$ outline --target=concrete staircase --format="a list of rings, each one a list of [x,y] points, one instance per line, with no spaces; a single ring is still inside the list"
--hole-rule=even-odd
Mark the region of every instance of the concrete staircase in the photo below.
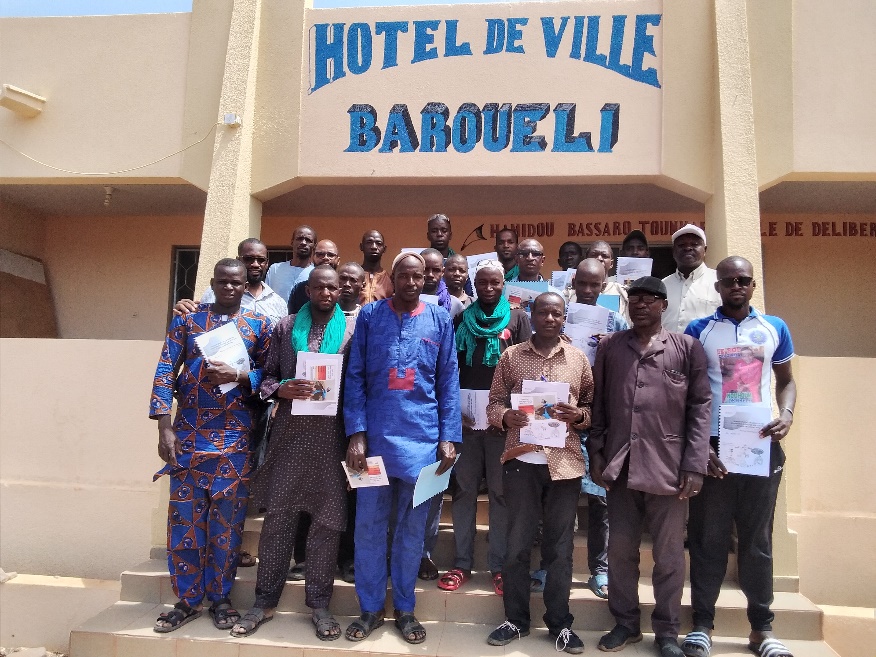
[[[163,549],[155,548],[150,559],[121,574],[121,601],[71,632],[70,657],[162,657],[263,657],[305,655],[318,657],[355,652],[379,655],[436,655],[451,657],[557,654],[546,630],[538,626],[529,637],[501,649],[486,645],[486,636],[504,618],[501,598],[494,594],[488,572],[478,571],[459,592],[441,592],[433,582],[419,582],[416,613],[428,631],[427,642],[418,646],[406,645],[390,622],[360,644],[346,641],[322,642],[315,637],[304,600],[304,582],[287,582],[275,619],[249,638],[233,638],[215,629],[207,615],[170,634],[157,635],[151,629],[158,614],[175,604]],[[796,578],[776,580],[775,627],[796,657],[838,657],[822,640],[821,610],[796,591]],[[571,610],[575,617],[574,629],[583,637],[587,653],[595,654],[599,637],[614,625],[606,604],[587,589],[586,534],[580,529],[575,539]],[[716,625],[722,635],[716,638],[712,655],[733,656],[751,655],[745,648],[748,631],[744,595],[737,589],[735,563],[731,565],[719,599]],[[650,579],[654,561],[647,537],[642,549],[640,593],[644,631],[649,631],[654,599]],[[332,608],[343,628],[359,613],[354,586],[336,579]],[[243,611],[251,606],[255,595],[256,568],[240,568],[232,595],[235,605]],[[450,504],[446,501],[435,560],[442,571],[453,563],[453,539],[449,520]],[[261,519],[248,519],[244,539],[244,548],[256,554]],[[475,565],[484,568],[488,541],[486,525],[479,525],[476,546]],[[653,637],[646,636],[646,641],[626,649],[625,654],[654,655]],[[532,618],[538,622],[544,612],[541,594],[532,594]],[[685,587],[683,631],[690,627],[690,590]],[[486,522],[486,499],[479,502],[478,523]],[[533,565],[538,564],[538,548],[533,552]],[[582,507],[582,521],[587,509]]]

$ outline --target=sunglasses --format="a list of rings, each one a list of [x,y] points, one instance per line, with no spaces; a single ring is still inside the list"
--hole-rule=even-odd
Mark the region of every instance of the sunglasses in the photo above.
[[[643,303],[650,306],[658,300],[663,300],[663,298],[652,294],[629,294],[628,297],[628,303],[631,305],[642,302]]]
[[[544,255],[543,251],[533,250],[519,250],[517,253],[518,256],[523,258],[530,257],[543,257]]]
[[[735,286],[746,287],[750,286],[754,280],[753,277],[741,276],[739,277],[728,277],[719,279],[719,281],[723,287],[730,288]]]
[[[243,262],[249,264],[253,263],[264,264],[268,262],[268,257],[246,256],[242,256],[238,259]]]

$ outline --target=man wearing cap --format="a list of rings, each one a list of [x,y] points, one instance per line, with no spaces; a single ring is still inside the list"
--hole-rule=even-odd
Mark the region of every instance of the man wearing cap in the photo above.
[[[631,643],[641,641],[639,601],[639,551],[643,528],[646,522],[653,540],[655,609],[652,614],[652,626],[661,657],[683,657],[677,642],[685,571],[683,535],[687,499],[699,493],[708,464],[711,405],[707,359],[701,344],[692,337],[666,331],[659,320],[666,308],[666,286],[657,278],[648,276],[635,280],[629,288],[629,308],[633,329],[613,333],[600,342],[594,367],[595,391],[592,426],[587,444],[593,481],[606,488],[610,531],[608,555],[611,566],[610,577],[609,608],[616,620],[616,627],[599,641],[599,650],[616,652]]]
[[[672,252],[678,270],[662,280],[666,286],[668,306],[666,311],[663,315],[662,324],[667,331],[681,333],[692,320],[712,314],[722,302],[715,286],[717,281],[716,270],[706,267],[704,260],[707,250],[706,235],[702,229],[692,224],[686,224],[672,235]]]
[[[619,255],[623,257],[644,258],[650,258],[650,253],[646,236],[641,230],[632,230],[623,240]]]
[[[419,254],[407,253],[395,257],[391,271],[395,291],[393,297],[365,305],[358,314],[345,383],[344,422],[350,441],[346,459],[348,467],[361,473],[367,469],[366,457],[382,457],[389,485],[358,489],[355,534],[355,583],[362,614],[346,630],[347,639],[360,642],[383,623],[387,580],[387,534],[393,509],[395,518],[390,565],[395,623],[406,642],[423,643],[427,633],[414,616],[416,579],[422,551],[429,504],[412,505],[415,482],[422,468],[439,460],[438,474],[448,471],[456,459],[455,444],[461,442],[461,416],[458,369],[452,321],[447,311],[437,305],[422,303],[419,298],[424,282],[425,261]]]
[[[716,602],[725,574],[734,523],[739,537],[736,554],[740,587],[745,595],[750,626],[749,649],[764,657],[788,657],[792,653],[772,635],[773,613],[770,608],[773,597],[772,540],[773,515],[785,458],[780,442],[787,434],[793,421],[796,392],[791,366],[794,350],[790,332],[782,318],[762,314],[751,307],[750,302],[756,286],[751,263],[740,256],[730,256],[717,265],[718,283],[722,304],[714,314],[691,322],[685,332],[701,341],[708,359],[713,402],[709,472],[700,495],[691,501],[688,531],[690,543],[693,628],[682,645],[685,654],[694,657],[708,657],[711,651],[711,635],[714,627]],[[768,476],[728,473],[718,456],[719,410],[722,404],[750,404],[769,399],[773,373],[776,379],[775,396],[780,415],[761,428],[760,434],[771,439]],[[743,369],[752,374],[740,381],[739,371]]]

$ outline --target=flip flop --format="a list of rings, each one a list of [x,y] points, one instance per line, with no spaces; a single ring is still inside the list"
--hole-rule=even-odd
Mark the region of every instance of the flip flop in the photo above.
[[[196,610],[189,606],[186,602],[182,600],[175,604],[171,611],[160,614],[152,630],[157,633],[169,633],[198,618],[203,614],[202,610]],[[159,622],[170,623],[166,626],[158,625]]]
[[[233,627],[230,632],[231,636],[236,638],[248,636],[254,634],[260,626],[272,620],[274,616],[267,616],[263,609],[255,607],[241,617]],[[243,632],[234,632],[237,627],[243,628]]]
[[[780,641],[773,637],[767,637],[759,644],[752,642],[748,643],[748,649],[760,657],[793,657],[791,651]]]
[[[446,572],[438,581],[437,585],[439,589],[446,591],[456,591],[465,583],[470,580],[470,572],[468,575],[460,569],[455,568]]]
[[[681,645],[681,649],[686,657],[709,657],[711,649],[712,643],[711,639],[706,628],[694,628],[685,638]]]
[[[499,596],[503,596],[504,590],[504,586],[503,577],[501,572],[498,572],[492,575],[492,580],[495,594]]]

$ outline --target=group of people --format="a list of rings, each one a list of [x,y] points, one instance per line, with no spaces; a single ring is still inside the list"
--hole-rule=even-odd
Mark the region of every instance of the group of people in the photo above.
[[[267,248],[257,238],[242,241],[237,259],[221,259],[200,302],[178,302],[156,372],[149,416],[158,421],[160,455],[170,482],[168,565],[178,603],[153,626],[158,633],[174,631],[208,611],[215,626],[245,637],[273,618],[292,562],[305,562],[305,598],[318,639],[337,640],[343,631],[329,609],[337,565],[354,580],[361,613],[342,633],[349,641],[362,641],[384,623],[387,583],[391,580],[394,623],[406,642],[425,642],[426,630],[414,615],[416,579],[436,579],[441,590],[456,591],[472,577],[478,492],[485,478],[489,500],[489,569],[495,593],[502,596],[506,618],[486,639],[498,647],[530,634],[530,594],[542,589],[546,610],[543,619],[558,651],[583,652],[570,609],[573,544],[580,494],[588,494],[588,585],[595,595],[606,598],[617,625],[599,640],[600,651],[617,651],[642,639],[638,593],[640,543],[645,526],[653,538],[655,608],[651,619],[658,652],[665,657],[709,657],[717,603],[735,526],[740,587],[748,599],[749,647],[763,657],[791,657],[772,631],[772,520],[784,458],[780,443],[792,425],[796,391],[790,364],[794,349],[785,323],[750,306],[756,284],[751,263],[738,255],[723,259],[714,270],[705,266],[706,234],[691,224],[672,235],[676,271],[664,279],[646,275],[625,286],[609,277],[615,260],[609,243],[562,244],[557,265],[576,271],[567,289],[548,288],[525,311],[512,305],[503,293],[506,282],[543,281],[544,246],[507,228],[495,233],[496,260],[481,260],[469,281],[467,260],[451,249],[451,221],[443,214],[427,220],[428,250],[397,254],[387,272],[381,264],[386,248],[381,232],[368,230],[361,239],[362,262],[341,263],[337,245],[304,225],[294,230],[292,259],[268,267]],[[719,457],[719,406],[755,399],[728,389],[721,354],[748,347],[758,350],[760,380],[745,372],[745,387],[768,401],[774,373],[778,416],[760,430],[772,440],[768,477],[729,473]],[[531,382],[568,384],[568,399],[558,399],[549,414],[567,428],[562,448],[520,440],[531,418],[510,401]],[[454,566],[441,575],[430,556],[437,537],[442,495],[413,506],[415,481],[424,467],[437,462],[437,475],[453,469]],[[293,415],[293,401],[312,399],[317,383],[297,375],[298,359],[307,352],[344,356],[337,415]],[[242,614],[230,602],[248,504],[266,512],[259,542],[255,605]],[[617,294],[620,302],[598,342],[594,363],[564,336],[569,302],[592,305],[605,293]],[[236,329],[249,360],[227,363],[203,355],[204,334],[230,324]],[[382,457],[388,484],[349,491],[343,465],[362,474],[376,455]],[[259,403],[275,401],[266,452],[256,469],[252,447]],[[693,627],[678,645],[685,570],[684,532],[689,540]],[[488,391],[485,429],[462,417],[461,391]],[[623,240],[621,256],[648,257],[647,237],[635,230]],[[541,562],[533,570],[530,556],[540,530]]]

